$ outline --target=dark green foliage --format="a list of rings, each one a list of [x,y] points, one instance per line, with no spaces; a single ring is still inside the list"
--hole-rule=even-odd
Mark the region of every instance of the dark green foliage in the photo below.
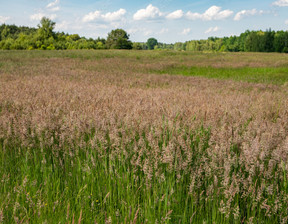
[[[174,44],[168,44],[159,42],[154,38],[149,38],[146,43],[137,42],[133,43],[129,40],[129,35],[122,29],[116,29],[111,31],[108,35],[107,41],[103,38],[91,39],[93,38],[87,39],[76,34],[66,34],[62,32],[54,32],[55,23],[49,19],[44,17],[41,21],[37,28],[33,28],[22,26],[10,25],[2,24],[0,27],[0,49],[7,50],[15,50],[13,49],[26,50],[38,49],[47,50],[84,49],[115,49],[156,50],[204,51],[223,52],[279,52],[288,53],[288,31],[278,31],[276,32],[269,29],[265,31],[250,31],[248,30],[238,36],[233,36],[220,38],[216,37],[210,37],[206,40],[193,40],[184,42],[177,42]]]
[[[245,51],[252,52],[263,52],[264,50],[264,32],[260,32],[259,30],[258,32],[252,31],[247,37],[245,41]]]
[[[149,38],[147,41],[147,45],[149,50],[153,50],[158,43],[157,39],[153,38]]]
[[[279,32],[275,33],[274,40],[274,50],[277,52],[283,52],[288,53],[288,32],[286,31],[287,32],[281,31],[277,31]]]
[[[266,31],[264,35],[264,51],[267,52],[274,52],[275,50],[274,44],[274,40],[275,32],[274,31],[270,31],[272,30],[270,29]]]
[[[275,32],[270,29],[266,31],[250,31],[248,30],[238,36],[234,36],[221,38],[217,38],[211,37],[206,40],[197,40],[189,41],[185,42],[186,46],[186,50],[193,51],[221,51],[238,52],[242,51],[251,52],[285,52],[285,46],[287,49],[288,41],[288,31],[279,31]]]
[[[77,34],[66,34],[62,32],[54,32],[55,23],[49,19],[44,17],[41,21],[37,28],[21,27],[14,25],[10,25],[2,24],[0,27],[0,49],[7,50],[31,50],[33,49],[50,50],[81,49],[105,49],[106,40],[102,38],[92,39],[93,38],[88,39],[81,37]]]
[[[108,35],[106,43],[106,46],[110,49],[132,49],[132,43],[129,39],[129,34],[128,36],[127,32],[122,29],[115,29],[117,30],[112,30]]]
[[[36,33],[37,29],[35,28],[33,28],[22,26],[19,27],[15,25],[10,25],[2,24],[0,27],[0,40],[3,40],[9,37],[15,40],[16,39],[17,39],[20,34],[30,35],[34,35]]]

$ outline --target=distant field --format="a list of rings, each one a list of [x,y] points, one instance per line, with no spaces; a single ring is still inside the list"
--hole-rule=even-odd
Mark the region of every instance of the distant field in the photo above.
[[[36,59],[53,59],[59,58],[64,59],[76,59],[84,61],[93,69],[93,65],[98,64],[101,68],[105,67],[107,61],[113,61],[118,67],[118,69],[133,69],[134,72],[140,72],[159,74],[165,74],[191,76],[201,76],[209,78],[228,79],[239,81],[251,82],[258,83],[275,84],[279,85],[284,84],[288,81],[288,54],[270,53],[201,53],[187,52],[165,51],[119,51],[107,50],[103,51],[85,50],[73,51],[0,51],[0,56],[2,59],[0,66],[4,66],[4,60],[7,69],[19,60],[19,64],[27,62],[27,66]],[[97,63],[89,63],[87,62],[97,61]],[[37,60],[40,64],[41,60]]]
[[[0,51],[0,223],[199,223],[287,223],[288,217],[288,70],[288,54],[262,53],[199,53],[168,51],[136,51],[85,50],[81,51]]]

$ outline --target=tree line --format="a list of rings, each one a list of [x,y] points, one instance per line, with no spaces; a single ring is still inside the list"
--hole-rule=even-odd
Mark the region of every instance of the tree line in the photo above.
[[[204,51],[227,52],[275,52],[288,53],[288,31],[273,31],[269,29],[265,31],[260,30],[258,31],[250,31],[248,30],[238,36],[233,36],[220,38],[216,37],[210,37],[205,40],[194,40],[183,42],[177,42],[171,45],[160,44],[155,46],[155,49],[169,49],[189,51]]]
[[[288,53],[288,31],[273,31],[271,29],[264,31],[251,31],[247,30],[246,32],[242,33],[238,36],[225,37],[223,38],[211,37],[206,40],[190,41],[185,42],[184,44],[180,43],[176,43],[174,49],[183,49],[191,51],[219,51],[242,52],[279,52]]]
[[[31,50],[35,49],[48,50],[54,50],[77,49],[94,49],[117,48],[121,49],[125,48],[130,49],[132,48],[132,42],[128,40],[130,38],[125,31],[120,29],[111,31],[109,38],[105,39],[99,37],[96,39],[81,37],[77,34],[66,34],[63,32],[54,32],[54,30],[56,23],[49,19],[45,17],[41,19],[40,23],[37,28],[33,28],[22,26],[10,25],[2,24],[0,27],[0,49],[9,50]],[[116,35],[116,41],[114,42],[115,37]]]
[[[34,49],[51,50],[80,49],[125,49],[148,50],[159,50],[164,49],[190,51],[215,51],[223,52],[227,51],[234,52],[281,52],[288,53],[288,31],[273,31],[269,29],[265,31],[250,31],[248,30],[238,36],[233,36],[220,38],[216,37],[211,37],[205,40],[194,40],[183,42],[177,42],[173,44],[168,44],[159,42],[154,38],[150,38],[145,42],[130,42],[128,33],[122,29],[116,29],[111,31],[106,39],[98,37],[97,39],[81,37],[77,34],[66,34],[63,32],[54,32],[55,22],[45,17],[41,19],[41,21],[37,28],[33,28],[22,26],[10,25],[2,24],[0,27],[0,49],[9,50],[30,50]]]

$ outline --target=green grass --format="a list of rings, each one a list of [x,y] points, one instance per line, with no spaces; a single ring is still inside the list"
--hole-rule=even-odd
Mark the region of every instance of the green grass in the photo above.
[[[27,138],[31,147],[24,147],[18,139],[0,139],[0,175],[2,179],[0,185],[0,206],[4,223],[22,222],[37,223],[64,223],[76,221],[80,219],[86,223],[106,223],[110,221],[114,223],[171,223],[241,223],[253,217],[255,223],[278,223],[287,214],[285,196],[288,191],[287,183],[280,180],[283,174],[281,167],[275,166],[274,176],[270,179],[258,173],[253,174],[253,183],[256,192],[261,190],[262,183],[270,184],[274,183],[279,192],[271,195],[265,193],[265,189],[261,194],[262,198],[257,202],[255,195],[248,194],[244,188],[231,197],[226,197],[222,181],[227,178],[232,185],[235,174],[243,177],[243,182],[248,176],[244,164],[237,159],[241,153],[237,146],[231,146],[230,156],[235,156],[235,162],[230,164],[231,170],[229,176],[225,176],[223,164],[219,164],[219,168],[207,173],[202,169],[213,165],[208,152],[210,133],[209,129],[202,128],[193,131],[183,127],[183,129],[175,130],[164,128],[162,133],[154,136],[161,152],[171,141],[170,137],[177,132],[189,146],[192,153],[191,161],[187,168],[180,170],[176,168],[183,159],[176,156],[186,153],[176,146],[172,161],[169,165],[154,157],[150,153],[153,148],[145,136],[147,133],[130,132],[130,140],[124,144],[111,142],[108,130],[105,139],[96,139],[95,129],[88,133],[83,133],[81,138],[73,144],[67,143],[60,146],[57,137],[51,142],[49,136],[31,136]],[[276,199],[283,207],[275,214],[267,214],[266,208],[259,205],[265,203],[272,207]],[[146,160],[151,168],[151,177],[144,172],[142,167]],[[190,189],[192,173],[198,173],[194,182],[195,186]],[[144,142],[145,148],[141,149],[142,153],[135,151],[135,147],[142,147],[140,139]],[[260,165],[264,164],[264,170],[269,169],[265,161],[259,160]],[[220,212],[223,203],[228,203],[229,207]],[[152,169],[155,161],[159,162],[157,170]],[[89,143],[92,139],[97,142],[94,147]],[[79,147],[81,140],[85,142],[85,146]],[[140,164],[134,164],[137,157]],[[218,182],[213,181],[218,177]]]
[[[169,50],[157,51],[121,50],[58,50],[60,51],[39,50],[24,51],[14,50],[4,51],[6,50],[0,50],[0,59],[3,60],[31,59],[44,58],[56,58],[89,59],[93,60],[109,58],[113,58],[136,59],[140,61],[147,60],[151,63],[164,62],[172,62],[176,63],[187,62],[192,65],[196,65],[200,63],[207,66],[222,62],[221,68],[227,66],[225,63],[230,62],[234,64],[241,62],[247,62],[250,67],[263,67],[263,65],[277,67],[288,67],[288,54],[272,53],[253,53],[249,52],[233,53],[210,53],[182,51],[167,51]]]
[[[213,213],[207,212],[217,206],[218,201],[211,201],[205,206],[197,207],[194,197],[188,195],[189,174],[183,175],[180,181],[176,181],[176,171],[168,171],[167,165],[162,164],[162,172],[166,180],[160,181],[154,176],[150,181],[139,167],[132,165],[130,161],[133,156],[140,156],[134,154],[133,148],[141,138],[137,132],[133,138],[131,135],[131,143],[118,148],[113,147],[108,133],[104,142],[97,141],[97,147],[88,146],[81,148],[76,145],[67,145],[60,148],[56,139],[51,146],[42,147],[38,144],[41,140],[36,137],[28,139],[35,145],[31,148],[21,146],[19,142],[9,139],[5,145],[3,138],[0,142],[0,158],[1,163],[0,174],[2,181],[0,185],[1,192],[0,199],[0,208],[7,208],[3,211],[5,223],[9,223],[18,218],[21,221],[28,221],[32,223],[40,223],[46,221],[50,223],[59,223],[72,222],[73,216],[77,219],[82,212],[82,218],[87,223],[103,223],[109,219],[114,223],[134,221],[138,208],[138,223],[142,222],[155,223],[167,218],[166,223],[175,223],[175,221],[189,222],[192,213],[195,220],[208,219],[206,220],[222,219],[220,214],[216,217],[212,217]],[[191,147],[197,148],[202,134],[208,141],[209,131],[202,129],[197,133],[187,133],[187,138],[192,138]],[[116,158],[111,155],[116,150],[125,150],[128,154]],[[162,149],[169,139],[163,139],[167,133],[163,133],[163,137],[159,136],[158,143]],[[93,137],[93,132],[82,135],[87,143]],[[147,142],[147,150],[152,150]],[[170,210],[174,211],[167,217]],[[48,138],[43,140],[47,142]],[[199,136],[194,140],[195,136]]]
[[[240,81],[256,83],[261,83],[281,85],[288,82],[288,67],[263,67],[255,68],[251,67],[235,68],[215,68],[210,66],[208,67],[198,67],[192,66],[194,67],[182,66],[167,66],[166,68],[152,71],[161,74],[181,75],[188,76],[197,76],[209,78],[222,79],[227,79],[236,81]]]

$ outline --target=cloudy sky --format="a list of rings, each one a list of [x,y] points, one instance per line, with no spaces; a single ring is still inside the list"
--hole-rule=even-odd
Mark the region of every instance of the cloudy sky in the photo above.
[[[35,0],[0,0],[0,23],[12,24],[35,27],[39,24],[40,19],[44,16],[48,17],[56,22],[56,31],[61,31],[72,34],[77,33],[81,36],[96,38],[99,37],[107,38],[107,33],[116,28],[123,28],[129,33],[131,41],[140,41],[144,42],[151,37],[155,37],[158,41],[168,43],[197,39],[201,39],[213,36],[224,37],[222,36],[238,35],[246,30],[265,30],[269,28],[276,30],[288,30],[288,0],[153,0],[149,1],[139,0]]]

